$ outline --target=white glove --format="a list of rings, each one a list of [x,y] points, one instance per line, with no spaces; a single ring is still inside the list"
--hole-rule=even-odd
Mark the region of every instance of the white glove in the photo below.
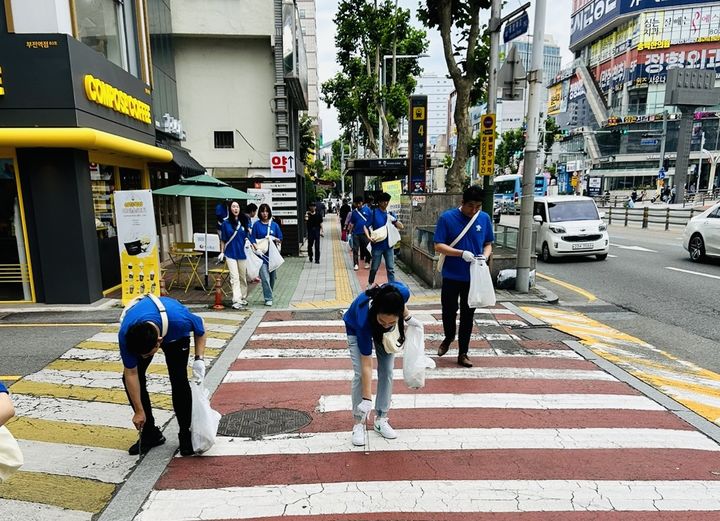
[[[201,359],[194,361],[192,365],[192,373],[193,379],[199,381],[203,381],[206,373],[205,361]]]
[[[366,420],[369,413],[372,409],[372,401],[367,399],[363,399],[356,409],[358,414],[362,416],[363,423]]]
[[[471,252],[466,250],[462,252],[462,259],[469,263],[474,261],[475,259],[475,255]]]
[[[218,263],[222,263],[223,262],[225,258],[224,253],[221,252],[218,256],[217,259]]]
[[[487,260],[485,256],[483,255],[480,255],[476,256],[476,259],[481,262],[486,262]]]
[[[422,323],[417,319],[414,317],[409,317],[411,318],[405,320],[406,325],[414,327],[421,328],[423,327]]]

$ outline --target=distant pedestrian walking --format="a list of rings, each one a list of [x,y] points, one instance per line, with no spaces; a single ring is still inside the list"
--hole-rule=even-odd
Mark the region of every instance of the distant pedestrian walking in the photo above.
[[[395,282],[395,276],[394,249],[389,245],[388,238],[388,226],[394,226],[399,229],[405,228],[393,213],[387,211],[388,206],[391,199],[390,194],[383,192],[378,198],[378,208],[372,210],[371,216],[366,226],[366,236],[372,244],[372,264],[370,270],[368,282],[368,287],[373,285],[380,265],[384,257],[388,282]],[[368,231],[371,227],[372,232]]]
[[[399,343],[404,343],[405,321],[411,319],[406,304],[410,296],[408,287],[398,281],[370,289],[356,298],[345,313],[343,318],[346,329],[348,347],[354,374],[351,386],[352,412],[355,423],[352,432],[352,444],[358,446],[365,445],[365,422],[372,409],[372,354],[374,346],[377,360],[377,393],[375,401],[375,411],[374,430],[383,437],[389,439],[397,438],[397,434],[387,421],[392,397],[394,354],[386,350],[383,344],[383,335],[397,330]]]
[[[192,398],[187,373],[191,332],[194,337],[194,348],[195,360],[192,365],[193,377],[202,381],[205,376],[204,354],[206,341],[203,320],[175,299],[149,295],[139,299],[125,310],[121,319],[118,339],[123,366],[123,384],[134,412],[132,422],[140,432],[140,441],[132,445],[128,451],[130,455],[137,455],[140,451],[144,453],[166,441],[155,421],[147,388],[146,373],[154,355],[159,349],[163,350],[171,387],[173,408],[179,427],[180,454],[185,457],[194,454],[190,432]]]
[[[320,239],[323,234],[323,218],[317,211],[316,202],[310,202],[308,210],[305,215],[305,220],[307,228],[308,238],[308,253],[309,261],[312,262],[314,257],[316,265],[320,263]],[[313,253],[313,246],[314,248],[314,256]]]
[[[459,301],[460,315],[458,341],[459,347],[458,364],[465,367],[473,367],[468,355],[470,340],[473,327],[475,308],[468,308],[468,297],[470,286],[470,263],[479,257],[486,259],[491,255],[494,238],[490,216],[481,210],[482,190],[476,186],[471,186],[463,194],[461,207],[447,210],[438,219],[434,235],[435,251],[443,255],[441,301],[444,338],[438,349],[438,356],[445,356],[456,335],[456,319]]]
[[[354,199],[354,207],[352,211],[346,219],[349,219],[348,229],[351,234],[354,270],[359,270],[359,264],[360,260],[365,260],[365,269],[370,268],[371,253],[367,250],[368,240],[366,227],[371,216],[371,212],[363,212],[363,199],[361,195]]]
[[[251,232],[248,217],[240,212],[239,202],[232,202],[230,206],[230,214],[221,227],[221,254],[217,257],[219,261],[225,260],[230,276],[232,292],[233,309],[239,309],[248,304],[247,299],[248,291],[245,261],[246,261],[245,244]]]
[[[276,278],[276,271],[269,271],[269,259],[267,258],[271,240],[280,247],[283,236],[279,225],[273,221],[272,212],[268,204],[262,203],[258,209],[259,220],[253,225],[251,241],[259,252],[263,254],[263,265],[260,271],[260,277],[266,306],[273,306],[273,291]]]

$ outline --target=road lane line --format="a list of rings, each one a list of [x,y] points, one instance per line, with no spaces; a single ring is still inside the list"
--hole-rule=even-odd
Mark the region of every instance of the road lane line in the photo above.
[[[296,358],[303,359],[307,358],[312,359],[329,358],[327,359],[350,358],[346,349],[301,349],[245,348],[240,353],[237,359],[277,359]],[[525,349],[521,351],[515,349],[486,348],[482,349],[469,349],[468,357],[535,357],[569,359],[583,359],[578,354],[569,349]],[[435,355],[437,350],[427,346],[426,351],[427,355]],[[395,356],[402,356],[402,353]]]
[[[4,499],[0,499],[0,510],[3,514],[4,519],[11,520],[30,520],[34,519],[49,520],[76,521],[91,521],[93,513],[74,510],[70,510],[55,506],[36,503]]]
[[[720,279],[720,276],[712,275],[704,273],[688,270],[666,266],[665,269],[694,275],[715,279]]]
[[[536,277],[543,279],[570,290],[575,292],[587,298],[588,302],[592,302],[598,299],[597,297],[591,293],[579,287],[560,280],[540,273],[536,271]]]
[[[250,341],[275,341],[280,340],[291,341],[295,340],[334,341],[346,341],[347,337],[346,333],[305,333],[301,334],[295,333],[263,333],[252,335]],[[517,335],[509,334],[494,333],[490,334],[472,334],[471,340],[512,340],[519,341],[521,340]],[[426,341],[439,341],[444,340],[444,334],[438,333],[426,333],[424,337]]]
[[[6,424],[16,438],[21,439],[89,446],[101,447],[110,449],[125,450],[137,441],[138,436],[137,432],[128,420],[126,428],[72,423],[67,422],[16,416]]]
[[[80,387],[124,390],[122,379],[122,373],[95,371],[43,369],[25,377],[22,381],[31,381],[45,384],[62,385]],[[152,395],[156,393],[169,395],[172,391],[169,376],[154,374],[147,374],[147,391]]]

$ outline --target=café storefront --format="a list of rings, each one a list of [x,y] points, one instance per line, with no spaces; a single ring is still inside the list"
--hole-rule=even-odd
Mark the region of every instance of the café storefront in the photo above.
[[[0,40],[3,52],[0,58],[0,302],[89,303],[99,300],[120,284],[119,259],[113,197],[115,190],[150,189],[150,166],[173,160],[173,152],[155,145],[155,132],[152,118],[150,89],[144,82],[109,61],[102,55],[70,36],[62,34],[2,34]]]

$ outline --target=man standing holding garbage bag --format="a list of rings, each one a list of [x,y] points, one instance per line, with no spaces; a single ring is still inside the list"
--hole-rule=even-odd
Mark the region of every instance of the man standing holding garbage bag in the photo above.
[[[128,304],[122,316],[118,337],[120,352],[124,367],[123,382],[134,413],[132,421],[140,433],[140,439],[127,450],[131,456],[143,453],[165,442],[165,438],[155,422],[147,389],[146,373],[154,355],[159,349],[163,349],[171,386],[173,408],[179,425],[179,444],[182,457],[194,455],[190,431],[192,403],[191,391],[187,375],[187,369],[190,346],[190,333],[194,334],[194,349],[195,359],[192,366],[193,378],[203,381],[205,374],[204,354],[206,341],[204,325],[202,318],[190,312],[184,305],[172,298],[147,295]]]
[[[461,207],[447,210],[438,219],[434,235],[435,251],[441,255],[437,270],[442,272],[441,302],[444,338],[438,349],[438,356],[446,355],[456,335],[456,318],[459,301],[460,313],[458,344],[458,364],[464,367],[473,367],[468,355],[469,345],[473,327],[475,309],[468,306],[468,295],[470,287],[470,263],[477,259],[486,261],[491,254],[494,235],[490,216],[485,212],[481,211],[482,191],[477,185],[464,190]]]

